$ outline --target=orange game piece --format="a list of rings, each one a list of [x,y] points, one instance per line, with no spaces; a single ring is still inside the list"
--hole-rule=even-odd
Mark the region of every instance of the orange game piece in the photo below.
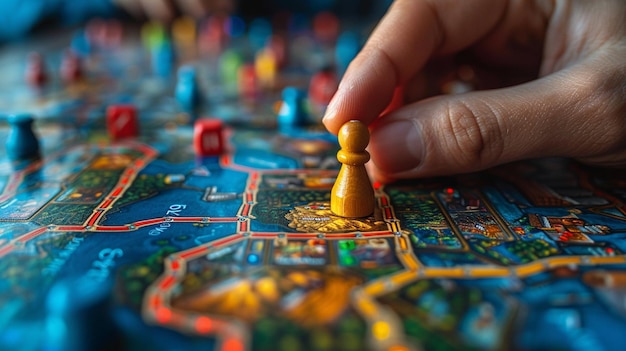
[[[356,120],[352,120],[343,125],[339,131],[338,138],[341,149],[337,154],[337,159],[342,164],[341,168],[331,192],[331,211],[336,215],[349,218],[366,217],[373,213],[375,205],[375,198],[374,191],[365,167],[365,163],[370,160],[370,155],[365,149],[369,142],[369,132],[366,125],[361,122]]]

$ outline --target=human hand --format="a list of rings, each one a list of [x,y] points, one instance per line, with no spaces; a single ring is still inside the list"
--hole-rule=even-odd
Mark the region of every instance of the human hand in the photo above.
[[[619,0],[570,1],[566,0],[396,0],[347,70],[323,120],[327,128],[335,134],[347,120],[358,119],[370,125],[370,175],[380,181],[471,172],[516,160],[547,156],[571,157],[590,164],[613,166],[626,166],[626,2]],[[441,67],[441,62],[450,62],[451,57],[469,58],[476,69],[477,80],[489,89],[460,94],[425,98],[425,84],[437,70],[428,67]],[[377,119],[390,101],[395,87],[406,86],[405,106]]]
[[[232,12],[234,4],[234,0],[113,0],[113,3],[123,9],[131,15],[138,18],[146,18],[168,22],[172,20],[179,11],[189,16],[199,18],[209,13],[228,13]]]

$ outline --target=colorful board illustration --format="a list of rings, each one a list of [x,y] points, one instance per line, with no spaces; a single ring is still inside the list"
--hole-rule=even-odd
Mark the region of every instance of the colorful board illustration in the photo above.
[[[314,123],[285,129],[276,124],[278,88],[264,93],[253,102],[231,95],[215,82],[217,59],[189,57],[186,63],[196,65],[205,94],[202,113],[225,120],[226,152],[218,156],[197,157],[192,148],[193,130],[187,115],[172,97],[174,74],[157,77],[148,72],[150,57],[132,37],[116,48],[92,52],[85,63],[93,65],[86,82],[69,86],[55,85],[37,96],[20,87],[0,100],[5,111],[34,113],[43,156],[37,162],[10,163],[5,157],[0,165],[0,349],[23,350],[145,350],[529,350],[622,350],[626,336],[626,180],[619,171],[588,168],[564,159],[550,159],[516,163],[476,174],[375,185],[376,209],[371,217],[356,219],[337,218],[329,208],[330,191],[338,170],[336,138]],[[140,137],[110,141],[103,121],[106,105],[131,102],[139,108]],[[296,85],[306,81],[308,71],[294,69],[280,77]],[[312,57],[325,56],[325,48],[309,47]],[[61,57],[54,51],[51,60]]]

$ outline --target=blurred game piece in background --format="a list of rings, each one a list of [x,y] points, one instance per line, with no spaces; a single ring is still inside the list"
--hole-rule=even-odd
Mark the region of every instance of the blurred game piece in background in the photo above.
[[[139,134],[139,128],[138,113],[136,107],[133,105],[110,105],[106,111],[106,124],[109,135],[112,140],[120,140],[120,139],[137,137]]]
[[[290,86],[283,89],[282,94],[282,100],[278,114],[278,124],[280,129],[287,131],[297,127],[305,126],[309,120],[307,108],[305,104],[305,93],[301,90],[295,87]]]
[[[41,89],[48,81],[48,74],[46,65],[43,56],[38,52],[33,52],[28,56],[27,61],[25,76],[26,82],[32,87],[36,89]]]
[[[38,139],[33,130],[32,125],[34,120],[31,114],[16,114],[8,117],[8,120],[10,128],[6,141],[6,150],[8,158],[13,161],[18,161],[33,160],[40,157],[40,148]]]
[[[200,118],[194,123],[193,140],[195,155],[200,157],[215,156],[221,155],[225,151],[223,131],[223,124],[221,120],[216,118]]]

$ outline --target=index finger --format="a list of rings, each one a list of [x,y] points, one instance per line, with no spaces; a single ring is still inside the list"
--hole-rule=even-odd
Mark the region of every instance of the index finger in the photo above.
[[[459,51],[478,41],[497,25],[505,11],[508,0],[396,0],[376,28],[361,51],[349,66],[334,97],[327,108],[323,121],[328,130],[336,134],[341,126],[349,120],[358,119],[369,125],[383,111],[390,101],[395,87],[403,83],[420,71],[425,64],[433,55]]]

